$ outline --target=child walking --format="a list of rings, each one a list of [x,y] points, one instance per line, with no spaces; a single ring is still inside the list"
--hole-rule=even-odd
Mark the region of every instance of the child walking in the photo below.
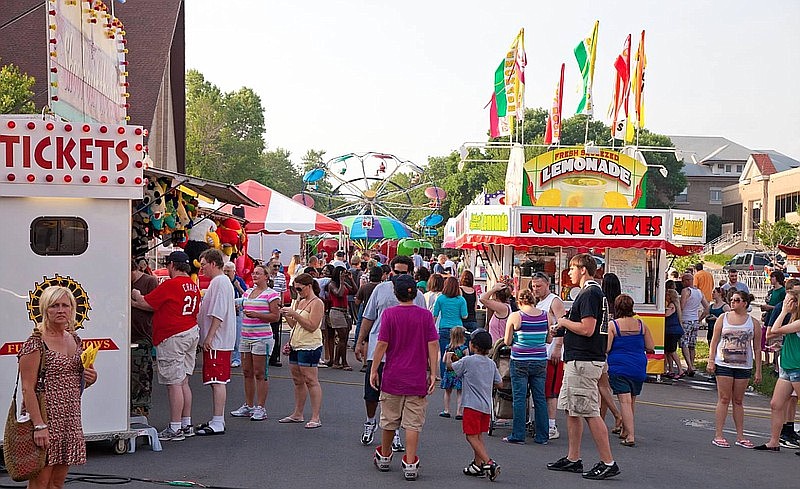
[[[427,398],[435,389],[439,358],[438,333],[430,311],[412,303],[417,294],[416,283],[410,275],[402,274],[393,278],[394,292],[400,304],[386,309],[382,314],[377,344],[370,373],[370,383],[375,390],[380,389],[382,444],[376,448],[373,460],[379,471],[390,471],[392,452],[391,446],[396,430],[401,426],[406,432],[406,452],[401,463],[405,480],[417,480],[420,462],[417,453],[419,436],[425,421]],[[381,378],[378,369],[385,354],[386,359]]]
[[[457,409],[456,420],[462,419],[462,379],[449,369],[445,369],[442,373],[442,378],[440,386],[444,391],[444,406],[443,411],[439,413],[439,417],[450,418],[450,402],[453,389],[456,389],[457,405]],[[469,354],[469,349],[466,343],[465,328],[456,326],[452,328],[450,332],[450,342],[442,356],[452,353],[453,362],[457,361]],[[445,362],[444,357],[441,362]]]
[[[492,386],[502,387],[502,378],[495,364],[487,355],[492,346],[492,337],[487,331],[479,329],[472,334],[469,348],[472,354],[453,363],[453,353],[447,354],[445,361],[448,370],[452,369],[456,375],[462,378],[463,394],[463,417],[462,426],[467,441],[473,449],[474,457],[471,463],[462,470],[465,475],[477,477],[488,477],[493,482],[501,472],[499,465],[489,457],[482,434],[488,432],[490,421]]]

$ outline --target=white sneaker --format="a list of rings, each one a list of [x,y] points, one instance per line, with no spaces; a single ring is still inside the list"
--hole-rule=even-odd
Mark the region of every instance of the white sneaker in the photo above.
[[[364,425],[361,440],[362,445],[369,445],[373,442],[374,438],[375,431],[377,430],[377,422],[365,422]]]
[[[549,428],[549,439],[553,440],[554,439],[558,439],[560,436],[557,426],[553,426]]]
[[[254,408],[251,407],[244,403],[241,407],[236,410],[230,412],[231,416],[238,417],[250,417],[252,414]]]
[[[405,448],[401,441],[400,437],[396,432],[395,434],[392,443],[391,448],[393,452],[404,452]]]
[[[255,421],[262,421],[267,419],[267,416],[265,408],[261,406],[255,406],[251,411],[250,420]]]
[[[174,430],[168,427],[161,431],[158,435],[158,439],[161,441],[180,441],[185,440],[185,436],[181,430]]]
[[[381,446],[377,446],[375,451],[373,459],[375,466],[381,471],[389,471],[392,457],[391,451],[388,456],[383,456],[381,453]]]
[[[418,478],[419,466],[419,458],[417,457],[415,462],[411,464],[407,463],[404,456],[401,460],[402,469],[403,471],[405,480],[415,480]]]

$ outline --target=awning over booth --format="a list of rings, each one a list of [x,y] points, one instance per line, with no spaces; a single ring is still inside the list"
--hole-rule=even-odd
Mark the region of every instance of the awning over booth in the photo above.
[[[505,245],[518,247],[529,246],[639,248],[659,248],[676,255],[686,255],[697,251],[705,241],[706,215],[702,212],[649,209],[576,209],[533,207],[488,206],[467,206],[455,220],[455,244],[457,248],[478,249],[487,244]]]
[[[172,178],[172,187],[185,187],[181,190],[188,190],[197,194],[213,198],[221,202],[238,206],[243,205],[254,206],[258,206],[259,203],[250,198],[232,184],[226,184],[153,167],[149,167],[144,170],[144,176],[149,177],[161,178],[163,177]]]
[[[342,225],[337,221],[315,211],[253,180],[248,180],[235,187],[262,207],[243,206],[244,217],[248,222],[245,227],[246,233],[273,233],[306,234],[337,233],[342,230]],[[234,210],[232,206],[226,206],[221,210],[234,214],[239,214],[239,209]]]

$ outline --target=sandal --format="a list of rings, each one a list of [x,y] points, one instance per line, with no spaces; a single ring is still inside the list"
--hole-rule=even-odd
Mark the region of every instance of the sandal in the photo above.
[[[612,434],[620,434],[622,430],[622,426],[618,426],[620,427],[614,427],[611,431]]]
[[[735,445],[739,446],[746,449],[754,449],[755,447],[753,443],[748,439],[744,439],[740,440],[736,440]]]
[[[309,421],[309,422],[305,424],[305,429],[314,429],[318,428],[322,426],[322,423],[319,421]]]
[[[635,441],[630,441],[626,439],[624,439],[620,441],[620,444],[627,447],[633,447],[637,444],[636,443]]]
[[[712,444],[718,447],[723,448],[730,448],[729,442],[724,438],[716,438],[712,440]]]
[[[195,430],[195,434],[199,436],[225,435],[225,430],[217,431],[213,429],[210,425],[206,425],[198,429]]]
[[[277,421],[280,423],[303,423],[305,419],[300,419],[294,418],[290,416],[287,416]]]
[[[351,371],[354,369],[350,366],[348,365],[345,365],[341,366],[341,369],[345,371]]]

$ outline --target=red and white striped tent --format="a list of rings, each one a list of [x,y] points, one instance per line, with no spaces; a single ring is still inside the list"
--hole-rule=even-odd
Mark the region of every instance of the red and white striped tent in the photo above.
[[[342,225],[337,221],[315,211],[270,188],[252,180],[248,180],[236,186],[239,190],[253,200],[259,203],[261,207],[255,207],[243,206],[244,212],[244,217],[248,222],[245,227],[245,231],[250,234],[257,233],[319,234],[326,233],[339,233],[342,229]],[[228,213],[234,214],[232,206],[225,206],[222,210]]]

